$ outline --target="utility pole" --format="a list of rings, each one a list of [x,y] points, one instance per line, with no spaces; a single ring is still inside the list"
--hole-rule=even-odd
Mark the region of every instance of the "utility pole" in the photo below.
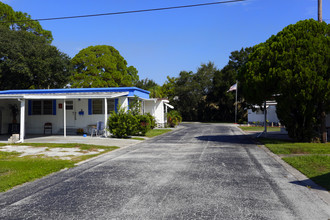
[[[324,110],[321,113],[321,139],[322,143],[327,143],[327,138],[326,121],[326,114]],[[322,23],[322,0],[318,0],[318,22]]]
[[[318,22],[322,22],[322,0],[318,0]]]

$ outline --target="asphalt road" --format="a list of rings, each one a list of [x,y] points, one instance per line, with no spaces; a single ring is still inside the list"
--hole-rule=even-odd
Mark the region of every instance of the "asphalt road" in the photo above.
[[[182,128],[170,133],[127,148],[117,150],[83,164],[75,168],[63,171],[4,193],[0,194],[0,219],[315,219],[330,220],[330,207],[311,190],[298,184],[296,179],[262,149],[254,144],[233,125],[221,124],[183,124]]]

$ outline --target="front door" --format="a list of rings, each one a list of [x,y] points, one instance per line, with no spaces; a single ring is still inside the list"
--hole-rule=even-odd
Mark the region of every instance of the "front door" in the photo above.
[[[74,128],[75,126],[75,125],[77,118],[77,113],[75,109],[75,100],[66,100],[66,126],[69,128]]]

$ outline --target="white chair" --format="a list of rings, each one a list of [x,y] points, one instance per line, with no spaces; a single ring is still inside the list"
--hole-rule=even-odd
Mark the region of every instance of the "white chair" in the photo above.
[[[104,134],[104,122],[102,121],[97,121],[96,128],[94,128],[96,127],[92,128],[91,135],[91,138],[95,132],[95,136],[100,136]]]
[[[104,135],[105,129],[104,122],[102,121],[98,121],[97,124],[97,134],[100,135]]]

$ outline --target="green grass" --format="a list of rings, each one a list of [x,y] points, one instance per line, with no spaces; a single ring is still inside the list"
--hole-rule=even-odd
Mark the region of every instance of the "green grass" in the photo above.
[[[311,155],[309,156],[305,156],[289,157],[283,158],[283,160],[300,171],[301,172],[316,183],[322,186],[329,191],[330,191],[330,156],[324,155]]]
[[[36,147],[61,148],[71,148],[75,147],[80,148],[81,151],[94,151],[97,149],[102,149],[106,150],[98,154],[90,155],[85,155],[73,157],[71,160],[63,160],[58,158],[50,157],[44,157],[43,155],[19,157],[20,153],[16,152],[4,152],[0,151],[0,192],[5,191],[13,187],[42,177],[65,168],[69,168],[74,167],[76,163],[101,154],[111,151],[119,147],[81,144],[62,144],[40,143],[25,143],[25,145]]]
[[[145,136],[148,137],[153,137],[169,132],[173,130],[170,129],[153,129],[149,131],[148,131]]]
[[[130,139],[137,140],[146,140],[144,138],[138,137],[134,137]]]
[[[266,147],[270,149],[273,153],[278,154],[330,154],[330,143],[325,144],[319,143],[304,143],[285,141],[281,140],[267,139],[258,139],[265,144],[266,144]]]
[[[278,155],[288,155],[287,157],[285,156],[282,159],[305,175],[319,185],[330,191],[330,143],[325,144],[319,143],[302,143],[262,138],[261,137],[260,141],[269,149],[274,153]]]
[[[33,157],[25,157],[19,158],[15,157],[10,159],[9,158],[0,160],[0,192],[5,191],[17,185],[24,184],[22,183],[28,182],[47,175],[54,172],[58,171],[64,168],[68,168],[73,167],[75,162],[67,160],[62,160],[47,158]]]
[[[260,131],[260,132],[264,131],[264,127],[257,127],[249,126],[251,127],[245,126],[241,126],[238,128],[240,128],[244,131]],[[280,131],[280,127],[267,127],[267,131],[269,132]]]

